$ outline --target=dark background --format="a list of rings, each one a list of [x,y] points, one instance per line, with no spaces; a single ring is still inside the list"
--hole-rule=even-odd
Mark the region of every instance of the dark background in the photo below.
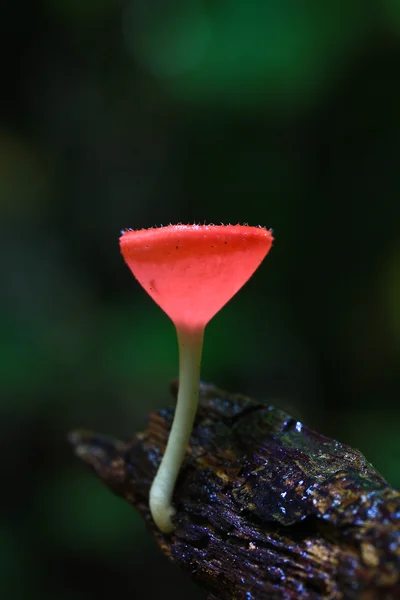
[[[171,403],[167,384],[178,374],[174,326],[140,288],[119,256],[119,230],[179,222],[245,222],[273,227],[276,244],[255,276],[207,327],[202,375],[221,386],[278,404],[328,435],[361,449],[392,485],[400,485],[400,234],[400,3],[396,0],[141,0],[50,0],[17,2],[7,1],[1,12],[0,227],[2,293],[0,303],[0,449],[1,455],[0,596],[8,599],[89,600],[108,598],[197,598],[195,587],[159,554],[134,511],[107,492],[73,456],[65,440],[68,430],[81,426],[124,437],[143,428],[148,411]]]

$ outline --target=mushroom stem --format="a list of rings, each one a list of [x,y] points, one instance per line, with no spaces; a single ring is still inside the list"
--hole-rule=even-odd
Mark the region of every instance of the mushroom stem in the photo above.
[[[201,359],[204,333],[204,327],[194,329],[189,329],[184,326],[177,326],[177,331],[179,351],[179,385],[177,402],[174,419],[165,452],[150,490],[150,511],[156,524],[163,533],[170,533],[175,527],[171,520],[176,511],[172,505],[172,497],[175,485],[192,429],[197,409],[199,392]]]

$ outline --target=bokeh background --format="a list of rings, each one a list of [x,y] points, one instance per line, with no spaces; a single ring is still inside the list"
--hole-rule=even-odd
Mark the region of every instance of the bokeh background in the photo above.
[[[161,557],[134,511],[104,489],[72,454],[66,440],[67,431],[81,426],[124,437],[143,428],[148,411],[171,403],[167,385],[177,374],[177,352],[173,325],[139,287],[118,254],[119,230],[179,222],[245,222],[273,227],[276,240],[273,250],[252,280],[207,327],[202,378],[279,405],[325,433],[362,450],[393,486],[400,486],[400,231],[400,5],[398,0],[158,0],[6,0],[1,13],[0,228],[2,294],[0,298],[0,451],[1,455],[0,596],[12,600],[100,600],[104,598],[204,598],[192,583]]]

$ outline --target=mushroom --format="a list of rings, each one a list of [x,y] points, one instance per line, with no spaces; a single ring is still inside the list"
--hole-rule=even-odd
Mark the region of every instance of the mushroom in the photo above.
[[[194,422],[198,401],[200,378],[200,368],[205,325],[229,301],[251,276],[263,260],[270,249],[273,239],[272,232],[264,228],[244,225],[170,225],[166,227],[123,231],[120,240],[121,252],[126,263],[140,284],[171,319],[176,327],[179,350],[179,387],[175,415],[165,452],[150,490],[150,510],[155,523],[162,532],[169,533],[175,528],[172,519],[175,513],[172,503],[172,495]]]

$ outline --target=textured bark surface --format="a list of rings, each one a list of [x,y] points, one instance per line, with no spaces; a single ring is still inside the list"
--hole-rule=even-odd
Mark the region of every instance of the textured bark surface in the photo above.
[[[400,598],[400,493],[390,487],[359,452],[311,430],[282,411],[241,396],[229,394],[210,385],[202,385],[200,406],[187,455],[178,480],[174,495],[176,531],[171,535],[162,535],[153,525],[148,508],[149,488],[164,450],[173,416],[173,408],[150,413],[147,430],[124,442],[89,432],[76,431],[69,436],[76,454],[90,466],[108,487],[139,510],[163,553],[172,561],[190,574],[207,591],[209,600],[248,600],[341,598],[370,600]]]

